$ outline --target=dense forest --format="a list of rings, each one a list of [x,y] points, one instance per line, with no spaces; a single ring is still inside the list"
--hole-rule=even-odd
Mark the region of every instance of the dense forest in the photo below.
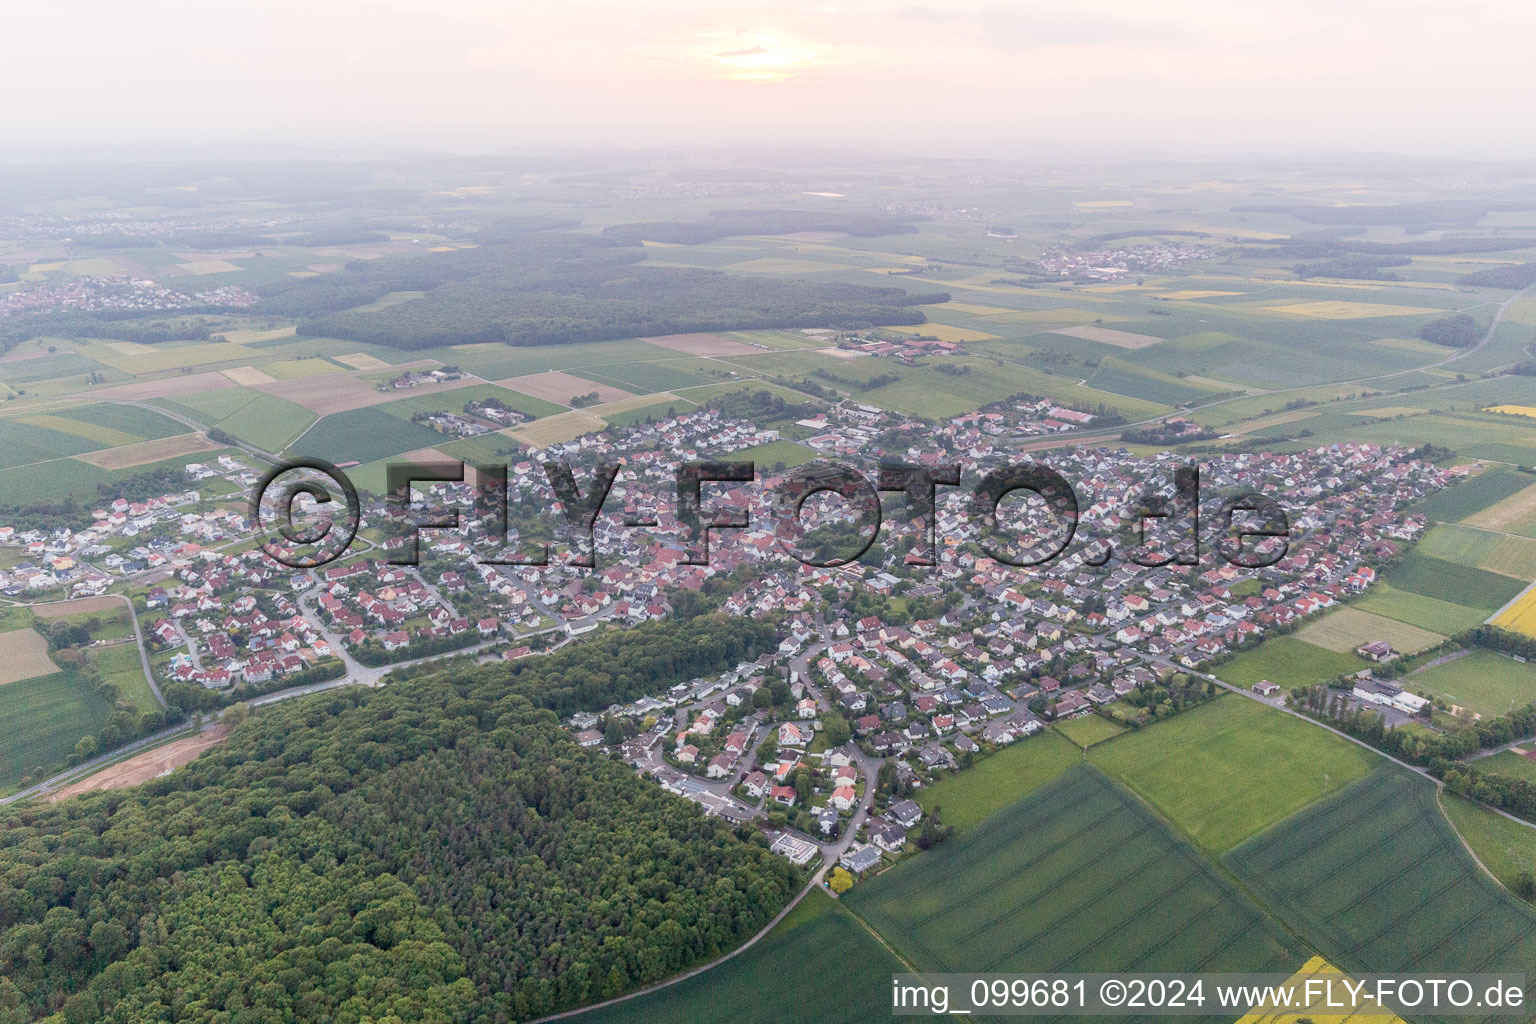
[[[639,778],[625,765],[578,748],[547,706],[602,706],[641,686],[652,690],[755,654],[772,638],[769,628],[712,615],[612,635],[520,666],[468,666],[412,678],[375,691],[345,689],[266,709],[188,769],[142,787],[0,813],[0,1023],[31,1021],[59,1012],[61,1021],[508,1021],[576,1006],[657,980],[733,948],[765,924],[801,884],[799,873],[765,846]]]
[[[1468,314],[1455,314],[1428,323],[1421,327],[1419,334],[1423,339],[1443,346],[1461,348],[1471,347],[1479,343],[1484,336],[1484,328]]]
[[[899,218],[880,212],[856,213],[838,213],[803,210],[722,210],[711,212],[704,220],[622,224],[605,227],[604,235],[633,244],[642,240],[678,244],[699,244],[725,237],[753,235],[778,235],[812,231],[836,233],[864,237],[917,232],[916,227],[906,222],[916,217]]]
[[[1486,287],[1506,289],[1523,289],[1536,283],[1536,263],[1504,265],[1475,271],[1457,279],[1458,284],[1466,286]]]
[[[646,266],[644,248],[611,238],[532,230],[520,232],[515,227],[495,229],[516,241],[442,253],[393,257],[350,264],[344,271],[317,278],[277,282],[267,288],[264,307],[269,314],[300,318],[299,334],[348,338],[402,348],[494,341],[515,345],[561,344],[683,332],[738,329],[907,325],[926,322],[917,304],[947,300],[943,294],[912,296],[902,289],[741,277],[708,270]],[[398,291],[424,291],[427,295],[374,313],[354,309]]]

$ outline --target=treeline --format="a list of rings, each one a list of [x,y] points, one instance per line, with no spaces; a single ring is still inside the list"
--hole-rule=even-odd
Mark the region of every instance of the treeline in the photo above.
[[[1466,237],[1442,239],[1427,239],[1392,243],[1359,241],[1340,236],[1311,234],[1285,238],[1269,239],[1238,251],[1243,256],[1273,257],[1278,249],[1289,249],[1293,255],[1308,258],[1333,257],[1351,253],[1390,256],[1426,256],[1509,251],[1536,247],[1536,238],[1508,236]]]
[[[89,525],[93,520],[92,513],[97,510],[102,502],[121,497],[133,503],[168,493],[190,490],[192,486],[181,465],[143,471],[118,480],[97,483],[97,498],[82,500],[70,495],[58,501],[35,501],[24,504],[0,503],[0,519],[20,531],[35,529],[51,530],[63,525],[78,528]]]
[[[1419,335],[1422,339],[1447,347],[1464,348],[1471,347],[1479,343],[1485,335],[1484,328],[1468,314],[1455,314],[1454,315],[1433,321],[1420,328]]]
[[[586,646],[586,659],[552,654],[549,667],[463,666],[378,690],[346,688],[265,709],[185,770],[140,787],[0,812],[0,1022],[37,1021],[59,1012],[66,1021],[394,1020],[499,1024],[567,1009],[653,983],[734,948],[762,927],[801,884],[800,873],[753,835],[739,834],[604,756],[583,751],[539,700],[623,699],[591,679],[571,687],[558,677],[587,664],[614,671],[614,686],[657,672],[649,687],[734,665],[744,622],[722,617],[684,622],[675,631],[630,630]]]
[[[198,317],[166,319],[163,311],[150,315],[153,319],[132,320],[146,316],[143,312],[137,311],[83,313],[76,311],[30,312],[0,322],[0,349],[7,350],[21,343],[42,337],[79,339],[108,337],[117,340],[149,344],[168,341],[189,340],[207,341],[211,335],[210,324]]]
[[[1536,209],[1536,204],[1528,202],[1510,202],[1467,199],[1463,200],[1438,200],[1398,204],[1335,206],[1307,204],[1252,204],[1232,207],[1233,213],[1284,213],[1311,224],[1351,227],[1392,226],[1423,230],[1433,227],[1452,225],[1470,227],[1492,212],[1510,212]]]
[[[663,683],[682,682],[773,652],[779,640],[772,624],[714,614],[678,621],[659,621],[620,631],[610,631],[539,658],[520,659],[509,668],[511,686],[541,706],[566,715],[582,710],[601,710],[613,703],[624,703],[663,688]]]
[[[760,389],[736,391],[710,398],[706,405],[727,417],[752,421],[761,424],[786,420],[796,420],[812,417],[820,411],[820,406],[813,402],[791,403],[781,395]]]
[[[1400,280],[1400,275],[1384,272],[1385,268],[1411,265],[1412,259],[1402,256],[1375,256],[1363,254],[1350,254],[1314,263],[1298,263],[1292,269],[1298,278],[1304,280],[1315,277],[1327,277],[1372,280]]]
[[[863,237],[896,234],[916,233],[917,228],[907,221],[924,218],[912,217],[899,218],[882,212],[842,213],[802,210],[713,210],[704,220],[621,224],[604,228],[604,235],[632,244],[647,241],[680,244],[701,244],[724,237],[747,235],[781,235],[808,231],[833,232]]]
[[[1475,271],[1457,279],[1458,285],[1518,290],[1536,284],[1536,263],[1506,265]]]
[[[730,276],[717,271],[637,265],[644,250],[604,245],[600,239],[541,234],[522,245],[473,248],[452,253],[378,260],[319,278],[277,283],[269,292],[267,312],[304,318],[299,334],[338,337],[408,349],[493,340],[519,346],[610,340],[640,336],[706,331],[814,327],[858,328],[879,325],[908,325],[926,322],[916,303],[945,300],[940,295],[911,296],[902,289]],[[387,293],[406,290],[426,291],[425,297],[373,313],[352,310]]]

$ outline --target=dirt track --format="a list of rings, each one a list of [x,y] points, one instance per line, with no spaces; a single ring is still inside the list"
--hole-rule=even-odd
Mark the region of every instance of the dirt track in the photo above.
[[[58,791],[49,798],[52,803],[88,792],[123,789],[157,778],[196,759],[200,754],[222,742],[230,732],[230,726],[218,725],[201,733],[146,752],[107,768],[83,780]]]

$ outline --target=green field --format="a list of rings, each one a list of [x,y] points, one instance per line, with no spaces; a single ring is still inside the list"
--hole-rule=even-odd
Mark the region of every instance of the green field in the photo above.
[[[1493,612],[1512,599],[1524,589],[1524,584],[1507,576],[1433,557],[1415,550],[1389,569],[1382,579],[1395,588],[1450,603]]]
[[[1443,697],[1448,701],[1489,716],[1504,714],[1514,706],[1519,707],[1536,701],[1536,665],[1519,663],[1493,652],[1478,650],[1456,659],[1413,674],[1402,681],[1410,688]]]
[[[912,858],[859,885],[844,899],[914,965],[925,971],[1005,972],[1222,970],[1291,971],[1305,958],[1300,949],[1196,850],[1179,839],[1138,800],[1090,766],[1078,766],[955,839],[936,853]]]
[[[1531,484],[1531,478],[1502,467],[1494,467],[1471,479],[1445,489],[1419,503],[1414,510],[1442,522],[1455,523],[1492,505],[1518,492]]]
[[[117,685],[121,699],[142,711],[158,710],[160,706],[146,680],[136,643],[130,642],[118,645],[91,650],[89,657],[101,672],[103,678]]]
[[[1206,848],[1219,854],[1324,795],[1365,775],[1376,761],[1375,755],[1312,724],[1240,696],[1229,694],[1094,748],[1089,753],[1090,760],[1141,794]]]
[[[1489,774],[1524,780],[1536,783],[1536,761],[1511,750],[1505,750],[1484,758],[1479,758],[1472,762],[1478,770]]]
[[[697,406],[691,401],[679,398],[611,414],[603,413],[604,420],[617,426],[631,426],[651,420],[659,420],[668,418],[673,414],[685,413]]]
[[[0,721],[6,722],[10,739],[0,747],[0,790],[13,787],[24,777],[35,774],[39,768],[46,773],[60,768],[83,736],[96,734],[103,728],[114,709],[112,705],[97,695],[85,680],[73,672],[65,671],[0,686]]]
[[[790,1020],[807,1024],[865,1024],[873,1007],[890,1005],[890,975],[906,970],[903,964],[835,900],[816,889],[757,945],[714,969],[661,990],[609,1008],[591,1011],[570,1019],[575,1024],[783,1024]],[[807,957],[831,955],[823,967],[808,969]],[[785,1000],[793,1001],[792,1009],[786,1009]],[[784,988],[787,979],[794,979],[790,988]]]
[[[1494,609],[1473,608],[1397,589],[1385,582],[1378,582],[1361,598],[1352,603],[1352,607],[1414,626],[1447,634],[1454,634],[1482,623]]]
[[[350,461],[372,462],[446,442],[452,438],[427,426],[400,419],[375,407],[366,407],[323,417],[290,447],[292,454],[317,457],[338,463]]]
[[[75,434],[27,423],[12,419],[0,419],[0,469],[57,459],[66,456],[101,450],[103,444]]]
[[[495,398],[504,406],[534,418],[553,415],[566,411],[565,407],[494,384],[481,384],[468,387],[427,393],[382,404],[374,408],[408,422],[413,414],[439,412],[461,413],[467,403]]]
[[[1536,541],[1463,526],[1443,525],[1434,527],[1423,536],[1416,550],[1437,558],[1490,571],[1524,581],[1536,580]]]
[[[1292,636],[1279,636],[1267,640],[1255,649],[1243,652],[1215,669],[1213,674],[1234,685],[1249,686],[1265,678],[1287,689],[1326,682],[1340,675],[1352,673],[1369,666],[1369,662],[1353,654],[1341,654],[1307,643]]]
[[[317,420],[315,414],[302,406],[277,396],[251,390],[249,401],[244,401],[216,422],[218,428],[243,441],[267,451],[280,451]]]
[[[988,756],[976,760],[972,768],[950,775],[934,785],[919,790],[916,799],[925,812],[931,813],[935,807],[941,807],[943,822],[962,830],[968,829],[1052,779],[1083,758],[1080,750],[1057,733],[1048,731],[1013,743]]]
[[[1433,784],[1407,771],[1386,767],[1249,841],[1225,858],[1229,866],[1289,925],[1299,930],[1330,961],[1346,971],[1529,972],[1536,970],[1536,912],[1504,890],[1477,867],[1438,806]]]
[[[1475,802],[1443,792],[1440,797],[1441,806],[1457,831],[1485,866],[1507,888],[1513,886],[1518,875],[1523,872],[1536,873],[1536,829],[1510,820]]]
[[[819,457],[815,450],[792,441],[780,440],[765,444],[728,453],[731,460],[748,460],[756,462],[760,473],[766,470],[771,470],[780,463],[789,468],[801,465]]]
[[[1062,720],[1055,723],[1053,727],[1078,746],[1084,748],[1119,735],[1125,731],[1123,727],[1097,715],[1088,715],[1082,717]]]

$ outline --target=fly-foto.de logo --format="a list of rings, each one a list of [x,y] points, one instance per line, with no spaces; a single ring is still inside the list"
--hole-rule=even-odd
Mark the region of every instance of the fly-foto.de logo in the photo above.
[[[1072,483],[1048,465],[1028,462],[991,468],[976,479],[957,519],[984,556],[1014,567],[1040,566],[1076,550],[1086,566],[1104,566],[1117,556],[1147,567],[1199,564],[1205,544],[1227,563],[1249,569],[1272,566],[1286,556],[1290,534],[1289,516],[1276,501],[1260,493],[1220,496],[1203,508],[1199,467],[1187,464],[1120,504],[1117,535],[1078,539],[1081,507]],[[900,495],[898,529],[913,536],[906,564],[932,567],[957,538],[940,535],[940,489],[963,485],[959,464],[882,463],[872,477],[853,465],[819,460],[760,480],[753,461],[688,461],[677,464],[668,542],[681,553],[680,565],[709,565],[712,537],[723,531],[768,530],[776,550],[808,566],[835,567],[859,560],[877,543],[889,512],[882,495]],[[531,521],[515,522],[508,505],[508,466],[397,462],[386,467],[386,491],[378,510],[397,531],[387,553],[390,564],[418,565],[422,530],[472,529],[481,542],[477,562],[496,565],[597,567],[596,525],[625,466],[606,462],[580,470],[564,460],[540,463],[550,500]],[[251,519],[263,533],[262,550],[277,562],[296,569],[320,567],[346,555],[358,537],[364,509],[358,490],[344,471],[321,459],[301,459],[278,465],[258,483],[251,497]],[[474,481],[468,502],[435,502],[418,485],[466,483],[471,468]],[[841,527],[833,540],[812,538],[821,525],[808,507],[813,499],[834,507]],[[721,488],[757,488],[756,500],[744,504],[711,500]],[[562,532],[569,549],[557,560],[548,541],[530,540],[552,529]],[[660,515],[625,515],[623,526],[636,529],[661,528]]]

